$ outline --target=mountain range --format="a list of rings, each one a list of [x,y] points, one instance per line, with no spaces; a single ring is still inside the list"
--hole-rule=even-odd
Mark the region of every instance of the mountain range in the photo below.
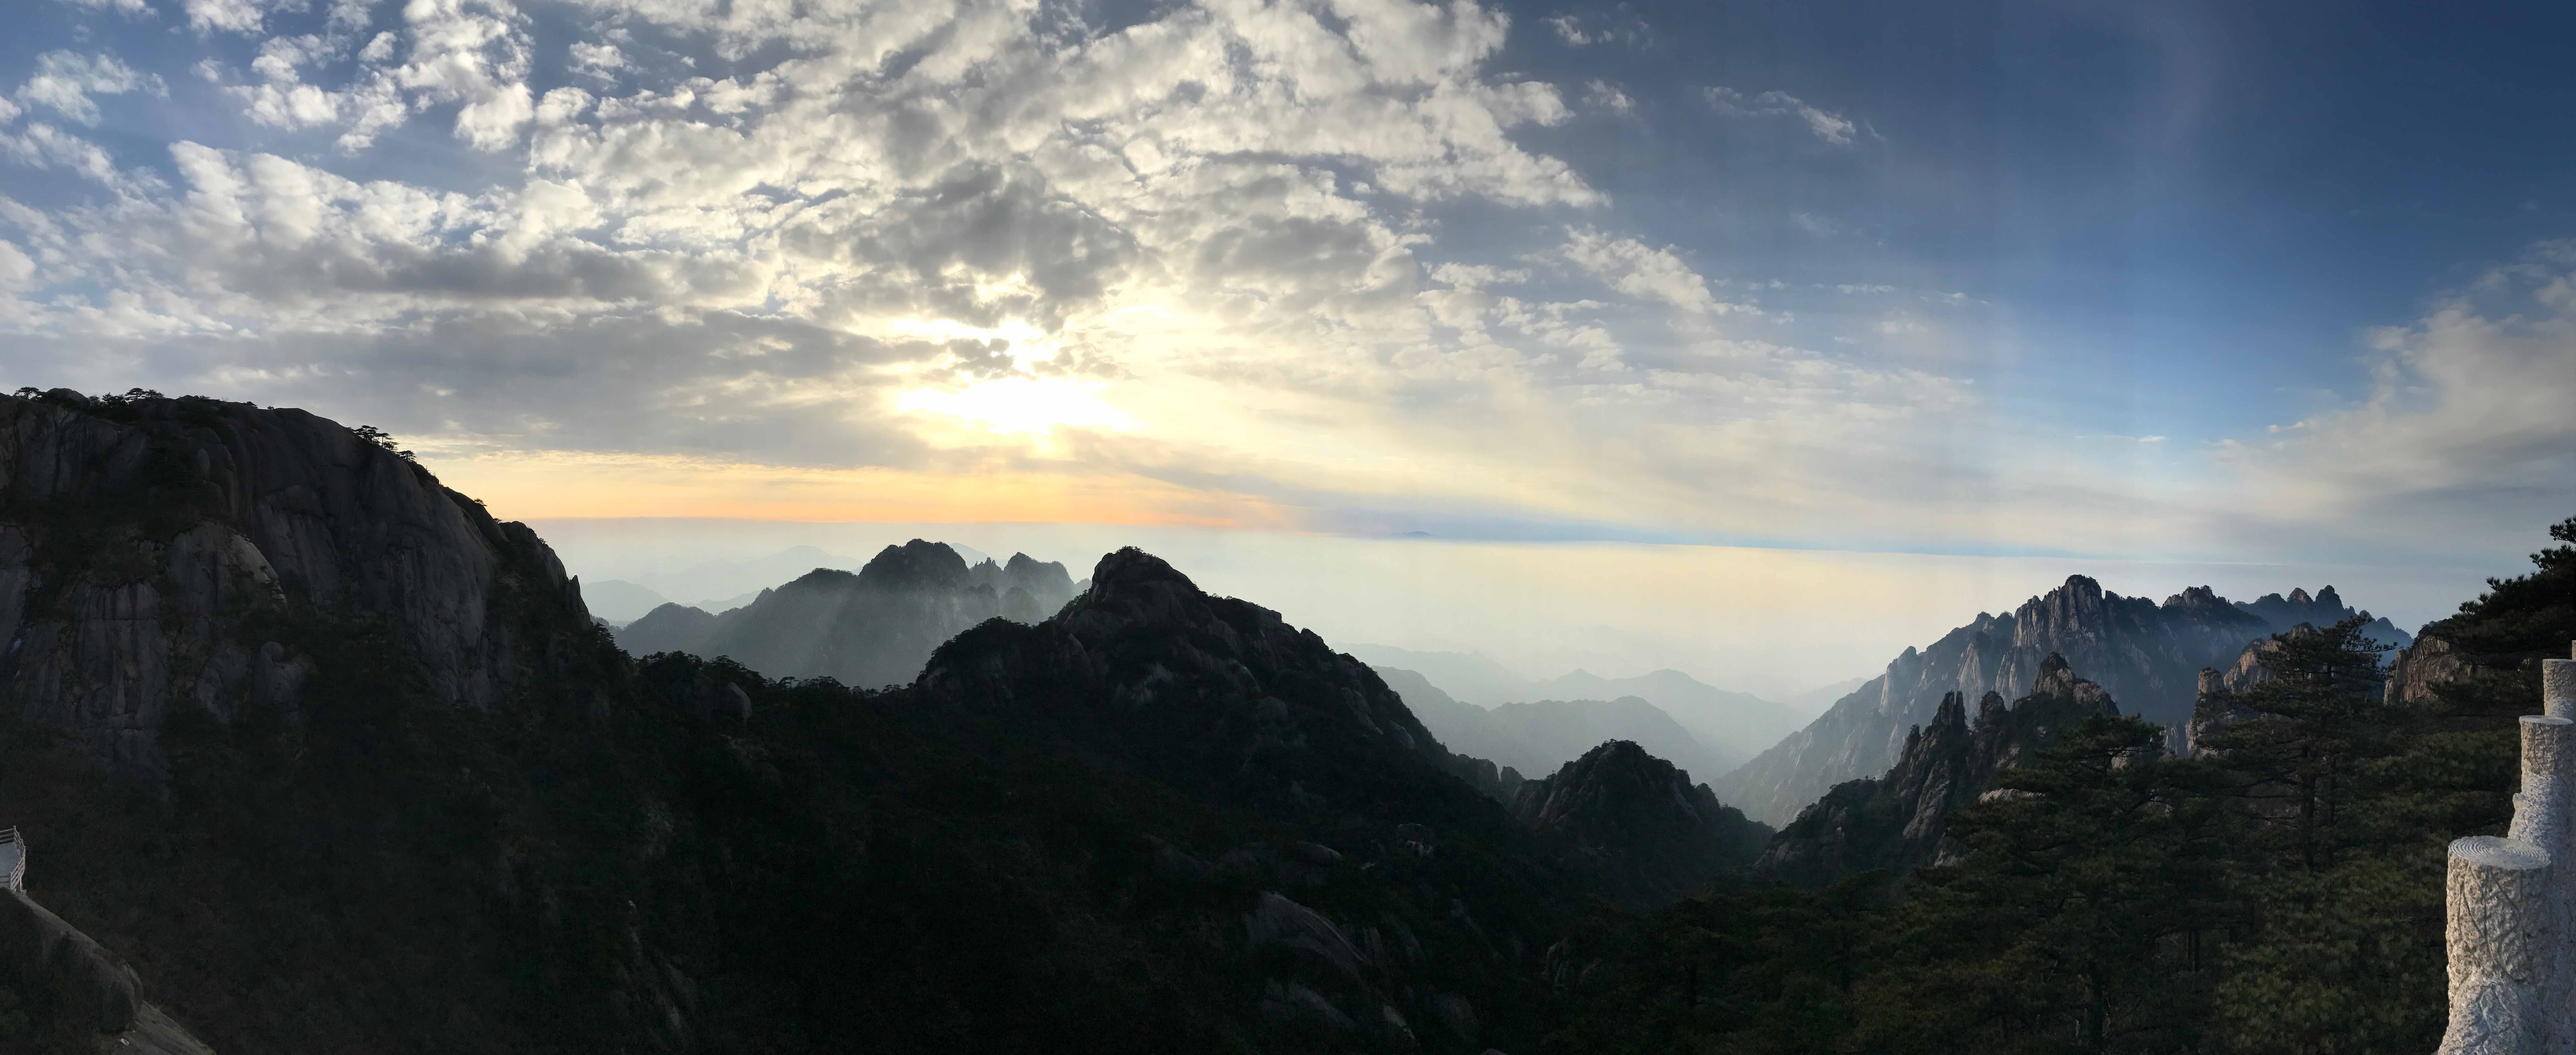
[[[1104,557],[1078,591],[1058,565],[978,563],[925,540],[889,548],[857,572],[813,571],[747,607],[718,655],[629,655],[598,625],[550,547],[369,436],[303,412],[144,393],[101,400],[59,390],[0,401],[0,813],[38,851],[26,887],[173,1018],[218,1050],[276,1052],[1251,1050],[1526,1051],[1595,983],[1623,919],[1605,905],[1651,908],[1745,859],[1760,830],[1633,743],[1593,753],[1538,780],[1505,785],[1495,765],[1445,748],[1371,668],[1256,604],[1207,594],[1165,562],[1131,548]],[[845,675],[774,677],[727,656],[765,648],[857,666]],[[853,661],[834,638],[932,643],[914,678],[880,649]],[[19,987],[31,1029],[64,1026],[67,1005]],[[37,957],[20,932],[0,927],[0,966]]]
[[[1492,761],[1521,775],[1546,775],[1608,741],[1632,741],[1654,755],[1706,780],[1731,767],[1664,711],[1637,695],[1610,699],[1542,700],[1488,708],[1458,701],[1428,681],[1420,672],[1380,665],[1375,670],[1437,738],[1458,752]]]
[[[676,650],[708,658],[727,656],[769,677],[831,677],[853,685],[872,686],[908,683],[941,643],[984,620],[1000,618],[1028,624],[1040,621],[1073,598],[1073,581],[1062,565],[1014,554],[1006,566],[987,559],[971,567],[951,545],[918,540],[887,547],[855,573],[817,567],[780,586],[762,590],[750,603],[719,614],[665,603],[614,633],[621,646],[637,656]]]
[[[1766,699],[1712,687],[1680,671],[1666,669],[1632,677],[1606,678],[1580,669],[1543,682],[1524,679],[1479,653],[1423,652],[1376,645],[1354,645],[1350,652],[1375,667],[1412,670],[1455,700],[1488,708],[1540,701],[1611,701],[1626,697],[1640,698],[1671,717],[1704,751],[1711,768],[1699,771],[1710,777],[1740,764],[1803,725],[1806,715]],[[1547,761],[1551,767],[1575,755]],[[1651,737],[1640,741],[1654,747]]]
[[[2201,668],[2231,664],[2249,642],[2301,623],[2328,623],[2355,615],[2328,586],[2312,597],[2302,589],[2245,604],[2231,603],[2206,587],[2191,587],[2161,603],[2110,593],[2089,577],[2077,575],[2005,615],[1983,613],[1922,649],[1908,648],[1878,677],[1864,683],[1806,726],[1712,783],[1720,797],[1766,823],[1785,825],[1835,784],[1883,772],[1898,760],[1911,729],[1936,718],[1942,700],[1954,693],[1967,700],[2015,691],[2032,682],[2043,659],[2055,653],[2091,676],[2134,714],[2177,729],[2191,717]],[[2367,633],[2403,644],[2406,636],[2383,619],[2370,623]]]

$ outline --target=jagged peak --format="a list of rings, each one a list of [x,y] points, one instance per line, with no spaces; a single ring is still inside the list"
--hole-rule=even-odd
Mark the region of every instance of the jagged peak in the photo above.
[[[2314,598],[2316,604],[2340,610],[2345,607],[2336,590],[2331,584],[2321,588]]]
[[[2037,680],[2047,680],[2053,675],[2065,673],[2070,669],[2070,665],[2060,652],[2051,651],[2041,662],[2038,668]]]
[[[2314,603],[2314,599],[2302,588],[2295,588],[2287,595],[2287,601],[2292,604],[2305,605]]]

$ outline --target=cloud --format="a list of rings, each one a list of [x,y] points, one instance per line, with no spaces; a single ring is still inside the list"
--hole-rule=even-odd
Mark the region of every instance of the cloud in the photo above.
[[[95,127],[102,117],[92,95],[113,95],[138,92],[167,98],[167,85],[158,75],[141,73],[108,55],[85,56],[59,49],[39,56],[33,74],[15,93],[19,104],[48,107],[81,124]]]
[[[63,0],[76,6],[102,10],[112,10],[127,17],[139,17],[151,15],[152,10],[146,0]]]
[[[2355,400],[2338,401],[2256,438],[2225,443],[2218,455],[2237,471],[2240,492],[2258,499],[2247,512],[2282,525],[2324,521],[2335,544],[2450,546],[2464,552],[2511,550],[2530,534],[2530,525],[2565,518],[2576,499],[2576,433],[2576,365],[2576,242],[2556,241],[2535,245],[2522,258],[2436,300],[2425,315],[2406,325],[2381,328],[2368,334],[2368,391]]]
[[[1794,117],[1819,139],[1835,146],[1850,146],[1859,129],[1855,122],[1839,114],[1819,108],[1783,91],[1773,90],[1750,96],[1731,88],[1719,86],[1707,88],[1703,96],[1720,113],[1728,116],[1765,118]]]

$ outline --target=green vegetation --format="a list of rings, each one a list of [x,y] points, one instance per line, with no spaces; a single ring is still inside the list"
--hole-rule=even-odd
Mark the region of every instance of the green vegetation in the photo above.
[[[2428,631],[2469,653],[2473,674],[2440,685],[2430,706],[2390,706],[2379,697],[2380,644],[2360,636],[2361,620],[2279,637],[2265,659],[2274,676],[2236,697],[2239,718],[2217,731],[2196,760],[2162,756],[2163,730],[2134,719],[2094,716],[1948,822],[1962,852],[1910,876],[1856,875],[1818,894],[1738,886],[1671,907],[1646,920],[1623,942],[1611,983],[1546,1039],[1547,1052],[2032,1052],[2422,1053],[2438,1045],[2445,1014],[2443,870],[2449,839],[2504,829],[2517,772],[2517,716],[2538,710],[2537,657],[2561,655],[2576,631],[2576,546],[2534,554],[2535,573],[2503,581]],[[2550,529],[2555,540],[2576,543],[2574,518]]]

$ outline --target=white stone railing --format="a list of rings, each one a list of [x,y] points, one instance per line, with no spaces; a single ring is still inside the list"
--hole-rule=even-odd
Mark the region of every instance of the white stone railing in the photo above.
[[[2473,836],[2451,843],[2446,890],[2449,1015],[2440,1055],[2576,1055],[2576,921],[2576,779],[2576,660],[2546,660],[2543,665],[2543,714],[2521,718],[2521,791],[2514,795],[2514,815],[2506,837]]]

